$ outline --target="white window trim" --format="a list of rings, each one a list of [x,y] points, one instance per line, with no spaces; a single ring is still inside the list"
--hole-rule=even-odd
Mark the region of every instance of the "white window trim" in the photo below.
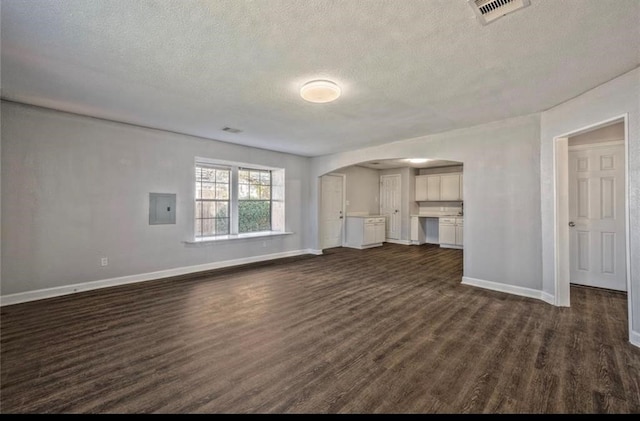
[[[285,172],[284,168],[271,167],[267,166],[233,161],[213,159],[201,157],[196,157],[194,163],[194,168],[198,165],[207,165],[230,169],[230,224],[229,228],[230,234],[226,235],[203,237],[196,237],[195,232],[196,225],[195,210],[194,209],[191,227],[192,239],[183,242],[186,244],[206,244],[230,241],[289,235],[294,233],[285,230],[279,231],[275,230],[244,233],[238,233],[238,209],[237,202],[239,186],[238,185],[238,172],[239,168],[262,170],[267,170],[272,171],[272,178],[274,171],[280,171]],[[192,183],[192,202],[195,207],[195,183]],[[286,216],[282,215],[283,222],[282,224],[284,229]],[[272,212],[272,228],[274,216]],[[286,204],[286,190],[284,194]],[[275,201],[272,196],[271,201]],[[232,203],[236,203],[235,207]]]
[[[274,237],[290,235],[294,234],[294,232],[284,231],[260,231],[262,232],[247,233],[231,235],[223,235],[212,237],[203,237],[185,241],[183,243],[190,245],[203,245],[231,241],[256,239],[257,238]]]

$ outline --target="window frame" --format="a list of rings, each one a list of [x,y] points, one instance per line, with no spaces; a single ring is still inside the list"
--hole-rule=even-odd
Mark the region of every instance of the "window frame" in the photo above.
[[[194,210],[194,235],[195,239],[213,237],[223,235],[229,235],[231,232],[231,198],[232,176],[230,168],[217,165],[211,165],[200,163],[195,167],[196,177],[195,181],[196,187],[200,182],[200,198],[198,198],[198,194],[197,187],[194,196],[194,204],[196,208]],[[204,210],[201,206],[201,213],[200,218],[197,217],[198,206],[204,203],[216,203],[216,209],[218,202],[222,202],[227,203],[227,220],[226,224],[227,232],[223,234],[219,234],[206,236],[202,235],[202,229],[199,234],[197,228],[199,219],[201,221],[201,227],[205,220],[213,220],[217,230],[218,223],[217,220],[222,218],[215,217],[209,218],[203,218],[202,215]],[[228,190],[227,199],[211,198],[204,198],[202,194],[202,178],[198,181],[197,174],[197,168],[228,171],[227,192]],[[217,181],[217,174],[216,176],[216,181],[206,184],[213,184],[214,189],[217,193],[217,184],[224,184]]]
[[[203,242],[239,238],[246,238],[286,234],[284,209],[285,199],[285,169],[233,161],[196,157],[192,174],[194,182],[192,184],[193,188],[192,201],[194,207],[193,211],[192,236],[194,242]],[[196,175],[198,167],[203,167],[229,170],[229,182],[230,186],[229,195],[229,234],[220,234],[209,236],[197,236],[196,229],[197,225],[196,208],[198,202],[196,188],[197,184]],[[270,171],[270,177],[270,230],[260,231],[252,231],[244,233],[239,233],[239,173],[240,169],[245,170]],[[277,209],[274,213],[274,203],[278,204]],[[278,180],[277,185],[274,185],[274,179]]]
[[[262,169],[243,167],[238,167],[238,197],[237,201],[238,211],[238,233],[241,234],[256,232],[260,232],[271,231],[273,223],[272,219],[273,215],[273,194],[272,190],[273,186],[273,171],[269,169]],[[265,230],[245,231],[241,231],[241,218],[240,214],[241,206],[241,202],[268,202],[269,224],[269,228]],[[259,194],[260,198],[254,199],[251,198],[251,189],[252,185],[258,187],[260,192]],[[258,172],[260,181],[259,184],[253,183],[251,181],[251,172]],[[241,198],[240,189],[242,185],[246,185],[248,190],[247,192],[248,198],[245,199]],[[262,188],[268,186],[269,190],[269,195],[268,199],[262,199]],[[242,171],[248,172],[247,179],[248,177],[248,183],[242,183],[240,175]],[[268,185],[262,182],[262,173],[268,173],[269,180]]]

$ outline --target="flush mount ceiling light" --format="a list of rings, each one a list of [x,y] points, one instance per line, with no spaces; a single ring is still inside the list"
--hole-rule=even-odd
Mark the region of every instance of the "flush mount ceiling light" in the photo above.
[[[300,90],[301,97],[307,101],[315,103],[327,103],[336,100],[341,94],[341,88],[336,84],[328,80],[314,80],[304,84]]]
[[[430,159],[417,158],[415,159],[407,159],[408,162],[416,164],[424,163],[429,161]]]

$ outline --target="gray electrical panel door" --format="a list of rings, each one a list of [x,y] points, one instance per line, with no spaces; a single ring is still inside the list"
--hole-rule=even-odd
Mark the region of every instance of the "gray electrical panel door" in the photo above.
[[[160,193],[150,193],[149,198],[149,225],[164,224],[176,224],[176,194]]]

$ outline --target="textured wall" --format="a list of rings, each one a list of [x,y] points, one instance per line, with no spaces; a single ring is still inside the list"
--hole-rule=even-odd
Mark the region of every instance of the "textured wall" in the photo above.
[[[2,295],[4,295],[246,257],[305,249],[308,174],[308,158],[273,152],[89,118],[38,108],[2,102]],[[275,238],[232,241],[194,247],[181,243],[193,237],[193,170],[195,156],[244,162],[286,168],[286,228],[295,234]],[[148,196],[150,192],[177,193],[177,223],[173,225],[148,225]],[[108,266],[100,267],[101,256],[110,257]]]
[[[379,214],[379,175],[377,170],[355,166],[351,166],[334,172],[346,175],[346,185],[345,200],[349,202],[345,206],[347,214],[351,212],[360,213]]]
[[[312,159],[312,181],[331,170],[366,161],[416,156],[462,162],[464,166],[465,230],[464,276],[511,285],[541,290],[540,183],[539,160],[539,115],[536,114],[492,123],[461,130],[337,154]],[[318,221],[317,217],[318,183],[312,182],[311,227],[314,247],[318,248]]]

